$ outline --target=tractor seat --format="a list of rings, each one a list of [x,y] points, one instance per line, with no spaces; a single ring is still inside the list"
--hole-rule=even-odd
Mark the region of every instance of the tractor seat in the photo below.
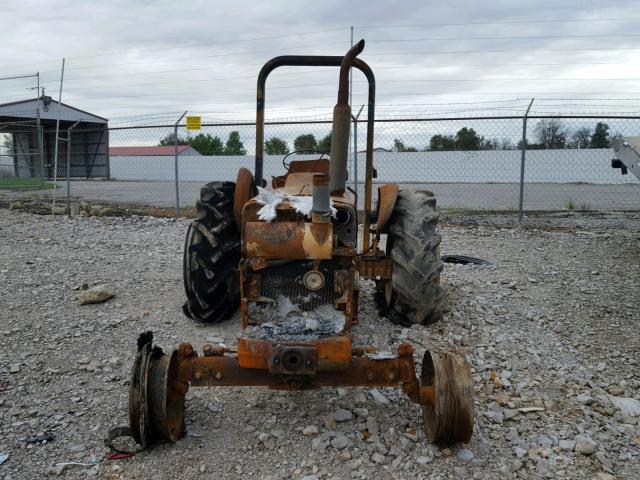
[[[329,159],[321,158],[322,159],[310,160],[294,160],[290,162],[288,171],[285,175],[279,176],[272,176],[272,188],[276,189],[284,187],[290,174],[297,173],[320,173],[329,174]]]

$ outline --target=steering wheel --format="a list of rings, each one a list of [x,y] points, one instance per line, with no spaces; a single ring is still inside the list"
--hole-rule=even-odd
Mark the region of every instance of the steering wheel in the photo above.
[[[319,160],[323,158],[326,154],[325,152],[321,152],[317,150],[313,149],[308,149],[310,150],[297,150],[289,153],[284,156],[282,162],[283,166],[288,173],[290,170],[290,163],[287,163],[286,160],[289,156],[296,154],[320,154],[320,156]]]

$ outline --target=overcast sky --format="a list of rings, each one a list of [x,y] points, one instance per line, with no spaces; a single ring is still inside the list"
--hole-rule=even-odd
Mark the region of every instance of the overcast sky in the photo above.
[[[62,101],[110,119],[112,125],[151,122],[168,123],[184,110],[204,116],[206,120],[252,120],[255,115],[255,82],[260,66],[271,57],[283,54],[343,55],[350,45],[350,25],[354,26],[355,38],[367,40],[362,58],[370,64],[377,78],[378,117],[509,114],[522,112],[531,97],[536,97],[534,112],[640,112],[640,43],[638,2],[628,1],[468,1],[430,2],[410,0],[389,2],[323,0],[319,2],[283,1],[255,2],[173,1],[18,1],[3,1],[1,38],[3,66],[0,77],[39,72],[47,95],[58,96],[61,57],[67,57]],[[334,104],[337,90],[337,69],[284,68],[271,75],[267,88],[267,118],[327,118]],[[0,81],[0,103],[29,98],[34,79]],[[354,76],[354,105],[365,103],[366,88],[360,73]]]

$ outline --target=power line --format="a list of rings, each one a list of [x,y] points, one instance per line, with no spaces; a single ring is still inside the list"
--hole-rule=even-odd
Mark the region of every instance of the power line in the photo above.
[[[323,33],[346,30],[346,27],[336,28],[307,32],[293,33],[280,35],[246,38],[247,39],[228,40],[224,40],[213,42],[204,43],[188,44],[166,47],[160,47],[145,49],[133,49],[138,53],[142,52],[165,51],[186,48],[193,48],[234,43],[238,43],[292,37],[313,35]],[[98,54],[70,57],[66,57],[69,59],[82,59],[93,58],[130,53],[132,49],[127,50],[123,50]],[[45,63],[53,63],[58,61],[56,60],[13,65],[4,67],[5,68],[11,68],[37,65]]]
[[[557,82],[566,81],[594,82],[599,81],[615,82],[636,81],[640,79],[635,77],[623,78],[544,78],[522,77],[516,77],[514,78],[484,78],[480,80],[483,82],[517,82],[528,81],[533,82],[542,81],[546,82],[551,81]],[[180,92],[170,92],[146,94],[139,94],[112,96],[88,97],[81,97],[80,100],[102,100],[122,98],[157,97],[167,96],[186,95],[195,93],[191,91],[182,91]],[[470,82],[477,83],[479,79],[454,79],[449,78],[445,79],[396,80],[381,80],[376,83],[390,83],[394,84],[413,83],[466,83]],[[278,85],[270,87],[270,90],[315,87],[335,86],[335,83],[322,82],[324,83],[320,83],[285,85]],[[248,93],[246,89],[241,90],[227,90],[224,94]],[[385,92],[386,95],[422,95],[423,93],[417,93],[407,92],[398,94]],[[353,83],[366,83],[366,82],[356,81]],[[301,98],[310,98],[308,97],[298,97]],[[99,87],[93,89],[99,89]]]
[[[497,21],[483,22],[442,23],[418,24],[392,25],[354,25],[354,28],[365,29],[382,29],[405,28],[429,27],[448,26],[461,26],[484,25],[518,24],[554,23],[578,23],[601,22],[612,22],[616,21],[635,22],[640,21],[640,19],[628,18],[609,18],[607,19],[552,19],[530,20]]]
[[[577,51],[601,51],[612,52],[621,51],[640,50],[638,47],[625,47],[621,48],[565,48],[543,49],[525,49],[521,48],[507,49],[501,49],[489,50],[485,49],[475,50],[462,50],[440,51],[431,50],[424,52],[368,52],[367,56],[411,55],[448,54],[486,53],[511,53],[515,51],[522,53],[541,52],[556,53],[560,51],[576,52]]]
[[[620,21],[631,22],[638,22],[640,19],[630,18],[609,18],[607,19],[555,19],[533,20],[496,21],[486,22],[469,22],[447,23],[414,24],[394,25],[357,25],[353,28],[366,29],[385,29],[408,28],[427,27],[450,26],[468,26],[487,25],[520,24],[561,23],[579,23],[612,22]],[[232,40],[223,40],[207,43],[187,44],[170,47],[161,47],[146,49],[137,49],[136,52],[164,51],[183,48],[190,48],[223,44],[248,42],[291,37],[312,35],[340,31],[347,31],[346,27],[335,28],[308,32],[302,32],[279,35],[247,38]],[[121,51],[109,52],[99,54],[71,57],[66,58],[78,59],[93,58],[128,53],[132,50],[119,50]],[[57,63],[59,60],[43,60],[43,61],[5,66],[4,68],[14,68],[18,67]]]
[[[219,45],[225,44],[267,40],[311,35],[339,31],[346,31],[346,27],[341,27],[339,28],[328,29],[309,32],[294,33],[288,34],[269,36],[246,38],[247,39],[225,40],[205,43],[191,44],[169,47],[161,47],[150,49],[136,49],[136,52],[142,52],[163,51],[187,48],[192,48]],[[80,59],[100,57],[113,55],[117,55],[130,52],[130,50],[122,51],[82,56],[68,57],[74,59]]]
[[[160,60],[156,59],[131,62],[117,63],[107,63],[95,65],[83,66],[77,66],[69,67],[68,70],[82,70],[96,68],[101,68],[107,66],[112,66],[110,67],[149,63],[170,62],[181,62],[185,60],[189,60],[211,58],[216,58],[234,56],[240,56],[249,55],[257,53],[263,53],[276,51],[284,54],[281,48],[269,48],[269,49],[245,51],[243,52],[235,52],[220,54],[200,56],[168,60]],[[344,45],[344,42],[325,42],[325,43],[309,45],[300,45],[287,47],[287,50],[304,48],[302,49],[338,45]],[[55,73],[60,72],[57,70],[47,70],[40,73]]]
[[[386,66],[382,65],[376,66],[376,70],[383,69],[438,69],[513,66],[514,62],[506,63],[472,64],[423,65],[425,64],[409,66],[404,65],[392,66]],[[117,84],[107,85],[107,88],[129,86],[137,86],[160,85],[175,83],[185,83],[205,81],[231,80],[242,79],[256,79],[256,74],[240,76],[211,78],[192,80],[185,80],[174,82],[166,82],[127,84]],[[628,65],[627,63],[619,62],[575,62],[553,63],[522,63],[518,62],[517,67],[538,66],[569,66],[592,65]],[[123,74],[110,74],[109,77],[120,76],[143,76],[168,73],[181,73],[192,71],[215,69],[212,66],[189,69],[177,69],[165,70],[154,72],[138,72]],[[274,72],[272,76],[296,76],[310,74],[319,74],[318,69],[313,70],[299,71],[287,73],[281,72]],[[106,79],[104,73],[103,75],[72,77],[68,81],[94,79]],[[74,88],[74,90],[83,90],[101,88],[99,87],[88,87]],[[42,82],[42,85],[51,85],[57,83],[53,80],[48,82]],[[257,66],[261,64],[250,64],[253,66]],[[9,89],[14,87],[3,87],[2,88]]]
[[[563,38],[590,38],[613,37],[639,37],[640,34],[586,34],[584,35],[554,35],[532,36],[507,36],[485,37],[446,37],[403,39],[385,39],[384,42],[407,42],[430,41],[448,41],[471,40],[506,40],[529,39],[540,39]]]
[[[432,50],[425,52],[367,52],[365,56],[387,56],[410,55],[459,54],[486,53],[510,53],[515,51],[533,53],[555,53],[559,51],[571,52],[580,51],[604,51],[608,52],[640,50],[640,48],[634,47],[624,48],[567,48],[545,49],[525,49],[521,48],[507,49],[497,49],[489,50],[485,49],[473,50]],[[164,63],[181,63],[190,60],[198,60],[239,55],[248,55],[254,53],[261,53],[273,51],[275,49],[267,49],[254,51],[198,56],[175,59],[161,60],[157,59],[118,63],[105,63],[96,65],[80,66],[71,66],[67,70],[84,70],[108,67],[115,67],[153,63],[153,64]],[[328,42],[330,43],[302,46],[294,46],[288,48],[312,48],[320,46],[341,45],[345,42]],[[227,64],[223,66],[218,66],[212,65],[211,68],[216,68],[236,66],[262,66],[264,63],[247,63],[243,64]],[[47,70],[39,73],[58,73],[58,70]]]

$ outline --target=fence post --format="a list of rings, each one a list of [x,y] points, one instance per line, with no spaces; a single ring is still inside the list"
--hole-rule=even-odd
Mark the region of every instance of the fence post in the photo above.
[[[527,138],[526,134],[527,122],[527,118],[531,107],[534,101],[534,98],[532,98],[528,106],[523,118],[523,132],[521,146],[521,157],[520,180],[519,202],[518,221],[519,224],[522,224],[523,218],[523,199],[524,187],[525,165],[525,159],[527,147]]]
[[[174,125],[174,147],[175,145],[174,154],[174,160],[175,180],[176,202],[176,218],[180,218],[180,210],[179,187],[179,178],[178,155],[178,126],[183,117],[186,115],[187,111],[185,111],[179,118]]]
[[[41,180],[44,184],[46,178],[44,161],[43,140],[43,136],[41,120],[40,115],[40,98],[38,98],[37,121],[38,148],[39,150],[39,159],[41,170]]]
[[[71,133],[74,128],[81,122],[82,118],[80,118],[70,127],[68,128],[66,141],[67,151],[66,174],[66,211],[67,215],[71,216],[70,203],[70,188],[71,154]]]
[[[59,95],[58,100],[55,136],[54,159],[53,186],[52,193],[52,215],[55,215],[56,187],[57,179],[58,157],[59,135],[60,118],[61,104],[61,99],[63,84],[65,64],[65,58],[62,59],[62,64],[60,82]]]

